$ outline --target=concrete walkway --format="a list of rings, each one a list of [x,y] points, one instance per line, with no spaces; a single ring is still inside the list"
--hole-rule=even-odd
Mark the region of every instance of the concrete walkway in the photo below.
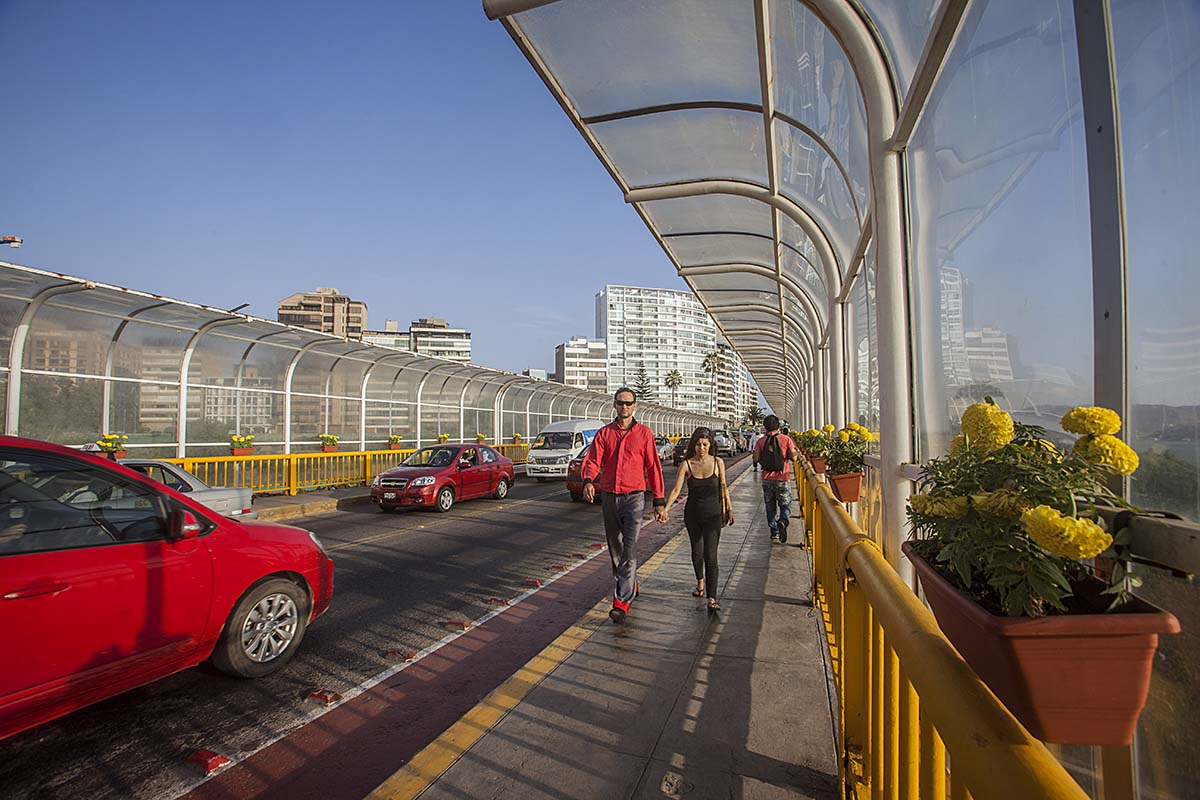
[[[800,523],[787,546],[769,543],[757,474],[748,472],[732,488],[737,524],[723,530],[720,548],[720,614],[711,617],[690,593],[695,584],[686,532],[667,545],[642,573],[641,595],[624,626],[610,624],[603,603],[577,625],[575,639],[540,677],[500,718],[457,750],[449,764],[432,772],[421,769],[423,751],[409,765],[434,782],[420,794],[421,800],[475,798],[611,800],[615,798],[836,798],[836,767],[827,676],[820,634],[820,615],[811,607],[808,552],[798,547]],[[433,753],[453,749],[449,741],[439,741],[426,748]],[[476,708],[497,706],[497,697],[489,696]],[[394,796],[384,784],[374,797]]]

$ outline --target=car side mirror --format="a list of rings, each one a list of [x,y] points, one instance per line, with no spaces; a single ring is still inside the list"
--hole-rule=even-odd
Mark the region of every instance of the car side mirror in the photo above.
[[[470,461],[464,459],[460,459],[458,463],[458,467],[460,470],[468,468],[472,466]]]
[[[170,519],[170,533],[172,538],[183,539],[194,537],[204,528],[192,512],[184,510],[176,510],[171,512]]]

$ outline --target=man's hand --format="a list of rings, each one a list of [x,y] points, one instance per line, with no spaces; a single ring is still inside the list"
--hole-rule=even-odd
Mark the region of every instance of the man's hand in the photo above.
[[[669,521],[669,515],[665,507],[661,507],[655,510],[657,521],[661,523],[665,523]]]
[[[595,494],[595,488],[593,483],[586,483],[583,489],[583,497],[586,502],[590,503],[594,502]]]
[[[23,523],[16,523],[9,526],[0,531],[0,542],[5,542],[17,539],[23,536],[27,530],[27,526]]]

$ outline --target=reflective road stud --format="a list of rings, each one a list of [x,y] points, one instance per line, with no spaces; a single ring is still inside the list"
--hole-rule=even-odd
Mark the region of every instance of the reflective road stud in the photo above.
[[[202,749],[195,751],[185,759],[186,763],[197,767],[206,778],[231,763],[229,759],[210,750]]]
[[[338,703],[343,699],[341,695],[331,690],[323,689],[318,689],[310,692],[306,698],[323,704],[329,706]]]
[[[537,579],[529,578],[523,582],[527,585],[538,587],[542,587],[543,585],[541,581]]]

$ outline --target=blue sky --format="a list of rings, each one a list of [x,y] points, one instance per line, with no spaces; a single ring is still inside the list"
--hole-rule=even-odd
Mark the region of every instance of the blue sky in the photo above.
[[[487,21],[477,0],[424,3],[71,2],[0,0],[0,153],[0,233],[24,236],[25,247],[0,254],[6,260],[227,308],[249,302],[249,312],[274,319],[275,303],[292,292],[330,285],[368,303],[372,328],[386,320],[438,315],[474,331],[474,361],[507,370],[553,366],[553,346],[572,335],[592,335],[594,295],[605,282],[685,288],[661,250],[499,24]]]

